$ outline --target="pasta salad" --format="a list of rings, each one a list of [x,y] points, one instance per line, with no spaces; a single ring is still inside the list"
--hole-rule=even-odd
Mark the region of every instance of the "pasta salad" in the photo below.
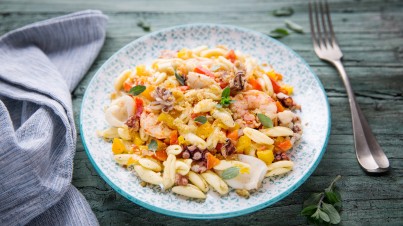
[[[282,76],[266,64],[260,64],[251,56],[224,46],[213,47],[200,46],[192,49],[184,48],[178,51],[166,50],[161,52],[160,56],[149,65],[137,65],[133,68],[123,71],[114,81],[114,90],[111,94],[111,103],[105,109],[105,117],[110,127],[102,131],[98,131],[99,136],[112,141],[112,152],[117,163],[134,171],[141,180],[143,185],[149,184],[158,185],[162,188],[187,197],[203,199],[210,188],[224,196],[233,188],[239,196],[248,197],[250,193],[259,189],[264,178],[287,173],[293,168],[293,163],[290,159],[289,152],[302,135],[301,121],[295,112],[301,108],[291,97],[294,88],[283,82]]]

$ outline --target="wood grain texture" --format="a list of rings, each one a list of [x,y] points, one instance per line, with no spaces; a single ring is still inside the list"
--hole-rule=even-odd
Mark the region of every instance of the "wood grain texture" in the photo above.
[[[280,40],[293,49],[307,61],[323,83],[329,99],[332,115],[332,128],[328,146],[324,157],[313,175],[299,188],[289,196],[275,204],[258,212],[230,219],[216,220],[190,220],[171,217],[152,212],[133,203],[118,194],[100,178],[86,156],[79,133],[75,158],[73,183],[88,200],[101,225],[276,225],[306,225],[306,219],[299,215],[303,201],[310,193],[325,187],[338,173],[344,178],[338,183],[343,199],[342,225],[403,225],[403,95],[403,0],[329,0],[336,34],[344,55],[344,64],[349,75],[359,103],[381,145],[390,159],[392,170],[386,175],[378,177],[366,175],[360,168],[355,157],[350,114],[346,93],[335,69],[318,59],[313,51],[308,28],[307,2],[290,0],[276,1],[255,0],[251,1],[234,0],[230,1],[191,1],[179,0],[167,1],[159,0],[149,1],[143,0],[139,1],[121,0],[117,1],[97,0],[80,1],[76,0],[35,0],[2,0],[0,4],[0,35],[6,32],[33,22],[84,9],[99,9],[109,16],[106,42],[98,58],[72,95],[76,124],[78,128],[80,107],[85,89],[96,71],[112,54],[131,41],[147,33],[135,25],[142,17],[151,23],[152,31],[180,24],[203,22],[229,24],[250,28],[267,34],[272,29],[284,26],[284,18],[272,17],[271,10],[290,5],[296,12],[289,18],[305,28],[306,34],[293,34]]]

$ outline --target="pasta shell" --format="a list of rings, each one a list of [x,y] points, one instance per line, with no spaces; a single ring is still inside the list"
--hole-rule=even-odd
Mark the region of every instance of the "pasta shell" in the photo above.
[[[168,154],[176,155],[180,154],[183,150],[183,148],[179,145],[171,145],[167,147],[166,152]]]
[[[229,191],[228,185],[216,174],[210,170],[209,170],[204,173],[201,174],[202,177],[206,180],[208,184],[212,186],[219,194],[224,195],[228,193]]]
[[[257,130],[247,127],[246,126],[243,130],[243,133],[247,136],[252,140],[257,143],[262,144],[266,144],[270,145],[274,143],[274,141],[269,137],[263,133]]]
[[[217,104],[216,102],[215,102],[211,99],[205,99],[197,103],[194,107],[193,112],[196,113],[204,112],[208,112],[214,109]]]
[[[289,128],[280,126],[278,126],[274,127],[265,129],[261,129],[260,131],[268,136],[272,137],[289,136],[293,136],[294,132]]]
[[[182,161],[176,161],[175,164],[175,169],[177,173],[183,175],[183,176],[189,173],[190,169],[190,166],[184,162]]]
[[[272,176],[281,175],[286,173],[292,170],[289,168],[283,168],[279,167],[281,168],[276,168],[272,170],[267,172],[265,176],[268,177]]]
[[[292,169],[294,165],[295,164],[291,161],[285,160],[281,161],[278,161],[273,163],[269,165],[268,166],[268,171],[275,170],[273,169],[280,168],[288,168]]]
[[[172,188],[172,190],[174,193],[182,195],[187,197],[205,199],[206,197],[206,195],[195,186],[189,184],[185,186],[176,186]]]
[[[175,179],[175,163],[176,159],[175,155],[169,154],[167,160],[163,163],[164,167],[163,176],[163,182],[162,182],[164,189],[168,189],[174,185]]]
[[[123,165],[130,165],[132,164],[128,164],[130,158],[134,160],[134,162],[138,162],[138,161],[141,157],[139,155],[135,154],[116,154],[118,155],[114,155],[114,159],[118,164]]]
[[[140,178],[144,181],[151,184],[159,185],[163,183],[163,179],[160,175],[160,173],[157,173],[151,170],[147,169],[140,165],[136,165],[135,164],[134,169]]]
[[[140,158],[139,160],[139,164],[145,168],[152,170],[156,172],[158,172],[162,171],[162,168],[160,164],[157,160],[149,158]]]
[[[123,85],[123,84],[126,80],[132,73],[132,71],[130,70],[126,70],[122,72],[114,81],[114,87],[116,91],[120,91]]]
[[[212,111],[212,116],[217,119],[219,119],[222,123],[231,128],[235,126],[235,123],[230,113],[225,111],[215,110]]]
[[[189,171],[188,176],[189,181],[200,189],[201,191],[206,192],[209,190],[209,187],[207,183],[200,174],[194,173],[193,171]]]

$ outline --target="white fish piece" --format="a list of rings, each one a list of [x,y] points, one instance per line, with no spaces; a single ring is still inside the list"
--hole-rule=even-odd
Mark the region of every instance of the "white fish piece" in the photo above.
[[[281,123],[285,125],[290,123],[291,122],[292,122],[293,117],[294,119],[295,114],[289,110],[284,110],[286,111],[280,112],[278,113],[278,117]]]
[[[263,180],[267,171],[267,167],[265,163],[261,160],[255,157],[247,155],[243,155],[242,154],[238,155],[240,161],[249,165],[250,167],[249,173],[240,173],[239,175],[234,178],[224,181],[231,187],[237,189],[244,189],[248,190],[257,189],[260,187]]]
[[[115,127],[123,127],[128,118],[135,113],[135,104],[133,98],[127,95],[122,95],[122,96],[112,101],[110,106],[106,109],[105,114],[105,118],[109,125]]]

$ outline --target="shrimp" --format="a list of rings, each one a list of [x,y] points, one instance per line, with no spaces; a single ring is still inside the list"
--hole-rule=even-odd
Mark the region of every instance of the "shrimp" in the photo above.
[[[170,129],[165,125],[158,121],[158,116],[153,113],[147,112],[145,111],[141,114],[140,119],[140,124],[141,128],[143,128],[145,133],[149,135],[158,139],[162,139],[169,138],[172,131],[171,129]]]
[[[260,126],[260,122],[257,121],[256,113],[261,113],[273,119],[276,115],[277,109],[276,105],[273,99],[267,94],[261,91],[255,90],[251,90],[239,93],[233,98],[234,102],[230,106],[231,111],[234,113],[233,116],[236,122],[242,126],[247,126],[252,128],[256,128]]]

